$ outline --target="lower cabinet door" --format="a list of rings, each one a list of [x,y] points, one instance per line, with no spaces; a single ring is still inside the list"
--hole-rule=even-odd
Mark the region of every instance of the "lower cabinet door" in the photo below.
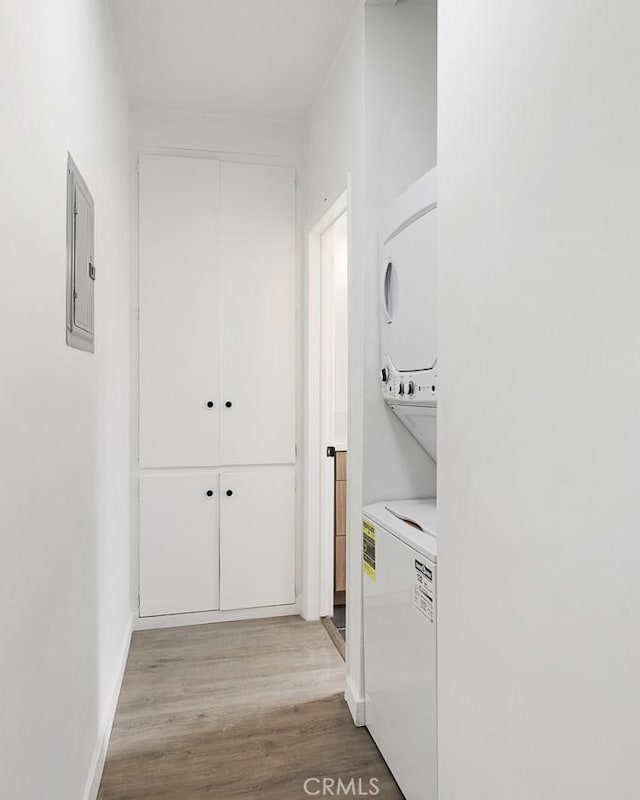
[[[249,471],[221,473],[220,485],[220,609],[227,610],[291,604],[295,602],[295,480],[293,467],[279,468],[275,467]]]
[[[142,617],[213,610],[219,609],[218,557],[219,553],[218,521],[218,474],[168,474],[144,476],[140,480],[140,613]]]

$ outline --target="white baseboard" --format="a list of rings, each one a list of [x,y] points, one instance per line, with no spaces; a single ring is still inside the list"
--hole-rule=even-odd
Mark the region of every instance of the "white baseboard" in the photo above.
[[[96,800],[98,793],[102,776],[112,729],[129,652],[135,616],[131,613],[126,628],[118,669],[112,692],[101,724],[88,778],[82,800]]]
[[[366,725],[365,714],[365,699],[357,692],[350,675],[347,677],[345,695],[346,701],[355,725],[360,727]]]
[[[229,611],[213,611],[143,617],[138,617],[135,621],[135,630],[143,630],[176,627],[234,621],[238,621],[286,616],[299,615],[300,610],[299,605],[295,604]]]

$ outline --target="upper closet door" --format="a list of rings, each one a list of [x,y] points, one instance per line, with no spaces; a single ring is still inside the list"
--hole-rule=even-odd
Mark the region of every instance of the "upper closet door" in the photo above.
[[[219,204],[220,165],[218,161],[192,158],[146,155],[140,162],[140,463],[142,467],[209,466],[219,464],[219,331],[218,300],[219,294],[216,239]]]
[[[222,374],[221,443],[222,463],[227,465],[292,463],[295,459],[295,176],[292,168],[235,163],[221,163],[221,218],[220,231]]]

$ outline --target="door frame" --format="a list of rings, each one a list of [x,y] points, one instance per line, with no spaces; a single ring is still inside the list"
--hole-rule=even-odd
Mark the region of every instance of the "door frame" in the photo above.
[[[304,587],[302,607],[302,617],[311,620],[333,614],[334,540],[334,460],[327,457],[326,448],[333,440],[334,425],[331,411],[333,407],[333,341],[323,335],[323,322],[332,306],[329,278],[322,259],[322,236],[344,213],[348,215],[348,248],[351,253],[351,228],[349,191],[347,187],[308,232],[306,358],[306,399],[305,438],[306,452],[304,472],[305,504],[305,532],[303,554],[303,571]]]

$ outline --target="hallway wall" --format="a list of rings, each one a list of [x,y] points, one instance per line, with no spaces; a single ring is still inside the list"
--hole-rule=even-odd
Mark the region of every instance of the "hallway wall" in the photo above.
[[[0,728],[0,796],[24,800],[79,800],[85,793],[111,707],[128,638],[132,603],[129,579],[129,349],[127,107],[108,10],[100,0],[34,0],[28,3],[4,2],[0,9],[0,95],[3,105],[0,166],[0,267],[4,279],[0,299],[0,361],[3,370],[0,397],[0,674],[2,721]],[[96,351],[94,356],[65,346],[66,220],[66,151],[71,152],[94,196],[96,221]]]
[[[360,585],[361,545],[360,539],[362,484],[362,402],[362,354],[364,349],[362,320],[364,312],[362,245],[364,224],[364,11],[363,6],[358,9],[341,49],[337,55],[323,87],[310,112],[309,119],[307,224],[310,231],[346,189],[350,189],[348,214],[349,262],[348,267],[349,299],[348,352],[349,370],[348,402],[349,424],[348,496],[347,507],[349,537],[347,541],[347,625],[349,645],[346,650],[347,670],[347,697],[353,717],[359,724],[363,724],[364,688],[362,641],[362,609]]]
[[[191,151],[228,153],[244,156],[252,155],[267,156],[286,159],[301,158],[306,155],[306,128],[303,123],[292,120],[267,119],[259,117],[240,117],[227,114],[188,112],[162,109],[133,107],[130,113],[131,139],[136,150],[156,147],[185,149]]]
[[[640,636],[640,313],[640,161],[637,154],[640,137],[640,8],[635,0],[606,4],[581,1],[450,0],[442,5],[440,20],[439,242],[441,265],[439,460],[439,795],[442,800],[593,800],[636,797],[640,784]]]
[[[354,715],[361,723],[364,700],[361,589],[361,505],[377,500],[435,495],[435,465],[400,422],[385,408],[379,388],[380,344],[378,323],[379,291],[377,256],[377,227],[381,213],[394,198],[436,164],[436,5],[434,0],[405,0],[394,7],[362,4],[309,117],[309,168],[308,221],[311,228],[344,190],[348,173],[351,179],[350,213],[349,406],[349,519],[347,653],[348,675],[347,697]]]
[[[437,12],[435,0],[404,0],[396,5],[371,5],[366,7],[365,25],[366,191],[366,211],[364,329],[364,452],[363,503],[367,504],[383,500],[436,496],[436,465],[413,436],[385,405],[380,390],[381,346],[379,331],[380,285],[380,265],[378,261],[378,227],[383,211],[406,189],[436,165],[437,101],[436,95],[437,61]]]

